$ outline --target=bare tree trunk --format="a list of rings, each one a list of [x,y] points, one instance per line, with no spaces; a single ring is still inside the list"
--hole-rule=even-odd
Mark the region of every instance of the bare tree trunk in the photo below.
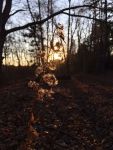
[[[2,10],[3,4],[3,0],[1,0],[0,3],[0,69],[1,71],[3,57],[2,56],[4,43],[5,39],[4,41],[4,36],[5,36],[2,30]]]
[[[3,0],[0,0],[0,32],[1,32],[2,20],[2,10],[3,4]]]
[[[3,53],[3,49],[6,37],[5,33],[5,29],[3,32],[3,29],[1,33],[0,31],[0,72],[2,68],[3,57],[2,55]]]
[[[69,9],[69,13],[68,24],[68,32],[67,45],[67,73],[69,77],[70,75],[70,9]],[[69,8],[70,8],[71,4],[71,0],[67,0],[69,1]]]
[[[105,1],[104,11],[105,19],[105,53],[106,61],[105,62],[108,66],[110,62],[110,51],[109,38],[109,32],[108,19],[108,7],[107,9],[108,5],[108,1],[106,0]]]
[[[20,57],[17,50],[16,51],[16,55],[18,62],[18,67],[22,66],[21,65],[20,61]]]
[[[38,46],[36,31],[37,33],[37,25],[35,23],[33,30],[34,30],[33,35],[34,33],[34,40],[36,45],[36,49],[38,49],[39,45]],[[32,18],[33,22],[36,22],[33,14],[31,10],[31,9],[30,5],[29,0],[27,0],[28,9]]]
[[[43,37],[43,33],[42,24],[40,24],[40,28],[41,38],[41,47],[43,51],[45,50],[44,45]],[[39,12],[40,22],[42,18],[41,15],[41,9],[40,0],[38,0]]]
[[[3,49],[6,38],[6,34],[5,27],[7,21],[9,17],[9,15],[11,8],[12,4],[12,0],[8,1],[10,0],[6,0],[6,4],[4,10],[2,10],[3,8],[3,0],[0,1],[0,73],[2,70],[1,71],[2,68],[3,56],[2,55],[3,53]]]
[[[54,27],[53,21],[54,21],[52,17],[52,24],[51,22],[52,26],[52,40],[54,37],[54,30],[53,25]],[[51,12],[50,12],[52,16],[53,12],[53,0],[51,0]]]
[[[49,21],[47,21],[47,60],[48,62],[49,49],[48,50],[49,46],[49,40],[48,36],[49,30]],[[48,0],[47,11],[47,16],[49,16],[50,9],[49,8],[49,3],[50,5],[49,1],[50,0]]]
[[[2,12],[3,0],[0,0],[0,14]]]

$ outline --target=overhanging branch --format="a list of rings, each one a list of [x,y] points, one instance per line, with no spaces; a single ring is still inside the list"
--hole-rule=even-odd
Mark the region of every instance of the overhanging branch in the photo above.
[[[91,16],[78,15],[74,14],[70,14],[66,12],[63,12],[63,14],[73,16],[71,17],[76,17],[89,19],[101,22],[103,22],[105,21],[100,19],[89,17]]]
[[[90,5],[77,5],[79,6],[74,6],[69,8],[65,8],[61,10],[60,10],[57,12],[56,12],[49,16],[44,19],[40,20],[42,21],[31,22],[24,25],[23,26],[15,27],[6,31],[6,34],[10,34],[10,33],[24,29],[36,24],[42,24],[49,20],[50,19],[64,12],[65,11],[69,10],[70,9],[75,9],[87,7],[88,8],[94,8],[94,6]]]
[[[79,6],[74,6],[69,8],[65,8],[56,12],[49,16],[44,19],[40,20],[42,21],[31,22],[24,25],[23,26],[15,27],[6,31],[6,34],[9,34],[16,31],[22,30],[36,24],[40,24],[39,25],[44,23],[50,19],[60,14],[65,14],[67,13],[63,11],[66,11],[70,9],[74,9],[85,8],[85,7],[91,9],[96,8],[94,6],[90,5],[77,5]],[[83,17],[89,19],[93,19],[95,18],[91,18],[87,16],[82,16],[78,15],[78,17]]]

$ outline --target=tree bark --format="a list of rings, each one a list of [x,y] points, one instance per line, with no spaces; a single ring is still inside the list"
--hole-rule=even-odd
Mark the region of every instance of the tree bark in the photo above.
[[[44,51],[45,50],[44,43],[43,33],[43,29],[42,24],[39,24],[40,26],[41,39],[41,50]],[[39,13],[39,17],[40,21],[42,20],[41,7],[41,5],[40,0],[38,0]]]
[[[3,55],[2,57],[3,51],[3,49],[6,38],[6,33],[5,26],[9,17],[10,12],[12,4],[12,0],[6,0],[6,4],[3,11],[3,0],[0,2],[0,74],[2,70],[2,69]]]
[[[68,0],[69,4],[69,12],[68,25],[68,31],[67,44],[67,75],[70,76],[70,22],[71,16],[70,18],[71,9],[70,11],[71,4],[71,0]]]
[[[1,31],[0,34],[0,72],[1,72],[3,59],[2,53],[3,55],[3,49],[6,38],[5,29]]]

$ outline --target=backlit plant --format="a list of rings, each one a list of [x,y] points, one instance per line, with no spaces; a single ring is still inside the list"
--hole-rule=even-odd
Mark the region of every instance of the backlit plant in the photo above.
[[[28,87],[33,89],[36,93],[36,100],[44,102],[45,100],[54,99],[53,96],[54,92],[54,88],[58,83],[58,81],[54,74],[54,70],[56,69],[56,63],[54,61],[50,60],[48,61],[46,54],[44,51],[39,51],[37,55],[38,62],[37,65],[38,65],[35,71],[35,73],[36,79],[33,81],[29,81],[28,83]],[[33,137],[37,138],[38,134],[34,127],[33,128],[33,124],[35,124],[35,119],[34,115],[33,110],[31,111],[30,120],[28,124],[28,134],[27,145],[31,145],[32,137]],[[54,52],[57,45],[57,51],[58,53],[61,49],[61,46],[63,46],[62,41],[64,41],[63,26],[60,24],[59,23],[56,27],[56,34],[59,36],[60,40],[58,44],[58,42],[53,46],[55,47],[51,47],[51,43],[50,45],[50,49]]]

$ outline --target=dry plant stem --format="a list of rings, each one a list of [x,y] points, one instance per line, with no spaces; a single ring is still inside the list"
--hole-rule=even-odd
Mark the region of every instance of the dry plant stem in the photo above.
[[[37,101],[42,101],[42,102],[46,100],[47,99],[53,99],[53,93],[54,95],[53,87],[57,85],[58,83],[58,81],[53,73],[48,73],[54,70],[55,66],[54,65],[54,61],[52,64],[47,62],[49,61],[44,59],[45,55],[45,54],[42,49],[37,56],[38,57],[41,59],[40,66],[37,67],[35,71],[35,75],[38,79],[38,82],[34,81],[29,81],[28,83],[28,87],[33,89],[35,91],[36,95],[35,99],[32,102],[31,110],[30,110],[28,123],[27,132],[27,136],[25,140],[21,146],[21,150],[28,150],[32,149],[33,142],[39,137],[39,135],[36,130],[33,126],[34,125],[36,120],[34,114],[33,109]],[[62,44],[62,40],[64,40],[63,27],[63,25],[59,24],[58,23],[57,30],[58,28],[58,32],[57,34],[59,35],[61,43],[59,44]]]

